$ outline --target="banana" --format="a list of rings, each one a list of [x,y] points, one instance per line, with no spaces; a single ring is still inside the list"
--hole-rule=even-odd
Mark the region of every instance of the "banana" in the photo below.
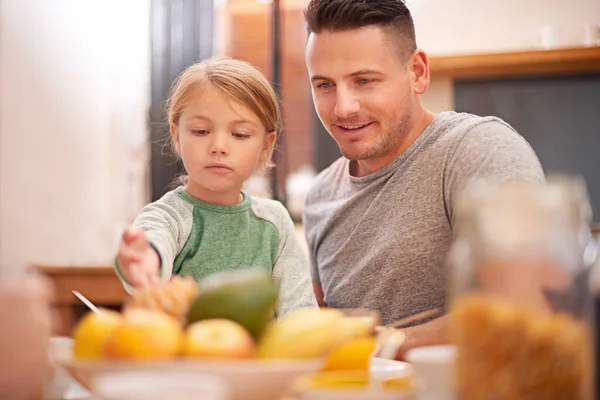
[[[348,325],[346,317],[342,312],[332,309],[318,309],[306,308],[272,321],[267,327],[259,343],[258,352],[258,358],[284,358],[301,359],[321,357],[326,355],[330,351],[356,334]]]
[[[370,322],[362,318],[358,317],[346,317],[342,322],[346,329],[350,339],[354,339],[360,337],[371,336],[373,329]]]

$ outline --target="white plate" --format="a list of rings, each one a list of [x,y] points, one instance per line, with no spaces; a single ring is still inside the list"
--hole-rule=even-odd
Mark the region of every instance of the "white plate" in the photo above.
[[[409,376],[412,372],[411,366],[409,363],[398,361],[386,359],[376,358],[371,359],[370,369],[371,375],[374,379],[381,380],[395,378],[400,378]]]

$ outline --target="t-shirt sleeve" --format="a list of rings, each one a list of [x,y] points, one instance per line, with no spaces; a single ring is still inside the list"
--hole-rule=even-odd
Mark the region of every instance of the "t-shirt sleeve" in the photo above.
[[[311,249],[309,252],[309,256],[310,272],[312,281],[317,284],[321,285],[321,280],[319,274],[318,266],[314,252]]]
[[[316,254],[315,233],[317,222],[316,218],[306,211],[309,210],[318,197],[318,188],[314,184],[307,196],[302,215],[302,221],[304,229],[304,237],[308,246],[309,263],[311,276],[312,281],[320,285],[321,282]]]
[[[183,221],[185,212],[181,204],[179,208],[176,202],[170,202],[159,200],[144,207],[134,221],[133,225],[143,230],[152,246],[157,252],[161,261],[160,270],[160,276],[162,280],[167,280],[171,277],[174,261],[182,246],[181,243],[185,242],[185,236],[189,234],[189,229],[186,229],[187,224]],[[115,267],[118,275],[121,279],[126,290],[131,294],[135,290],[126,280],[123,275],[118,264],[115,259]]]
[[[274,203],[278,209],[276,225],[279,233],[280,241],[273,271],[273,279],[279,288],[279,297],[277,303],[277,315],[281,316],[304,307],[318,307],[312,284],[308,258],[298,239],[293,222],[288,212],[281,203]]]
[[[535,184],[544,183],[545,179],[543,170],[539,160],[534,151],[524,138],[506,123],[498,120],[489,120],[476,125],[469,130],[458,143],[454,153],[450,158],[446,167],[444,199],[450,222],[454,223],[453,209],[461,191],[472,181],[482,179],[493,182],[498,182],[514,180],[525,181]]]

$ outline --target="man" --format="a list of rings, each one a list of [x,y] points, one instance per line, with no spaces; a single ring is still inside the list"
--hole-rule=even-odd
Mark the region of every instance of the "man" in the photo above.
[[[320,119],[344,155],[318,176],[308,196],[303,219],[311,257],[314,286],[320,304],[338,308],[366,308],[379,310],[384,324],[428,310],[440,307],[441,312],[406,329],[407,339],[403,351],[414,347],[447,342],[445,306],[449,274],[443,265],[453,239],[453,211],[457,193],[474,177],[498,181],[513,179],[543,183],[544,176],[539,160],[527,142],[506,123],[497,118],[450,112],[434,114],[422,105],[420,97],[428,88],[430,80],[428,56],[416,46],[413,19],[402,0],[311,0],[305,12],[309,35],[306,48],[306,61],[312,87],[313,100]]]

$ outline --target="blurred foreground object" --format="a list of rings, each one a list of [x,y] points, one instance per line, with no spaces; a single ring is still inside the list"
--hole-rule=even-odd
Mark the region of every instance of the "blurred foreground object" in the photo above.
[[[451,292],[452,339],[457,348],[456,364],[457,394],[462,400],[509,399],[590,399],[592,363],[590,296],[586,284],[590,270],[596,261],[597,245],[592,239],[590,228],[592,217],[585,183],[579,179],[563,176],[550,176],[547,185],[534,185],[513,182],[494,185],[476,184],[465,191],[456,210],[457,235],[448,259],[452,271]]]
[[[94,392],[103,399],[110,400],[192,400],[200,399],[205,400],[228,400],[227,388],[222,380],[213,375],[184,372],[165,369],[153,371],[131,371],[106,373],[98,379],[94,386]]]
[[[29,400],[41,395],[44,389],[45,382],[50,379],[51,370],[49,358],[49,342],[51,327],[51,313],[50,309],[51,291],[49,284],[43,279],[34,275],[30,275],[19,278],[0,280],[0,321],[3,327],[0,331],[0,399]]]

